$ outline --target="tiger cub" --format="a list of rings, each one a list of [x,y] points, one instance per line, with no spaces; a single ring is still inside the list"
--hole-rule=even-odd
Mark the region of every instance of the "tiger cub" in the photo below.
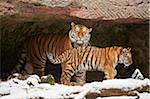
[[[62,36],[58,35],[43,34],[39,34],[26,39],[23,45],[23,49],[22,51],[21,58],[20,58],[18,63],[15,68],[12,72],[12,73],[17,72],[24,74],[39,74],[37,75],[42,76],[44,75],[44,71],[47,58],[49,54],[51,54],[56,57],[61,53],[66,50],[72,48],[76,47],[77,46],[85,46],[89,45],[90,38],[91,36],[90,32],[92,31],[92,28],[89,29],[85,26],[80,24],[76,24],[72,22],[71,25],[71,29],[69,32],[69,36],[67,35]]]
[[[115,77],[116,73],[116,72],[115,68],[118,63],[122,63],[126,66],[128,66],[132,64],[132,58],[131,51],[130,53],[131,48],[126,48],[114,46],[112,47],[101,48],[89,46],[85,47],[79,47],[67,50],[60,55],[56,58],[51,55],[48,56],[49,59],[53,61],[50,61],[55,64],[61,63],[65,62],[64,67],[62,67],[61,81],[61,83],[65,84],[69,84],[70,82],[71,77],[75,75],[76,83],[79,84],[84,84],[85,82],[85,75],[87,70],[92,70],[103,71],[105,74],[107,79],[112,79]]]

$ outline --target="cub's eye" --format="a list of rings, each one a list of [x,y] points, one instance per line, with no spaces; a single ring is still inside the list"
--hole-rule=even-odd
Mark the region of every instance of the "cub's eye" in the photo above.
[[[123,54],[126,56],[127,56],[127,53],[124,52]]]
[[[85,32],[86,32],[86,28],[84,27],[82,31]]]
[[[74,36],[76,36],[76,33],[71,34]]]

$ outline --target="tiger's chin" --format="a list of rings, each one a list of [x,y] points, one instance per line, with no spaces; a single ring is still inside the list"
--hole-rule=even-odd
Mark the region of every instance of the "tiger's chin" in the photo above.
[[[129,67],[131,65],[129,64],[125,64],[124,67],[125,68]]]
[[[79,45],[83,45],[85,42],[81,40],[77,40],[73,38],[70,38],[73,43]]]

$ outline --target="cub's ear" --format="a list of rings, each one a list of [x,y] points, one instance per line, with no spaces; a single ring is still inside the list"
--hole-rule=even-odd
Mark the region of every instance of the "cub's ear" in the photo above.
[[[88,29],[89,33],[92,31],[92,28],[90,28]]]
[[[75,24],[74,22],[71,22],[71,25],[72,27],[76,25]]]
[[[127,50],[131,51],[131,48],[128,47]]]

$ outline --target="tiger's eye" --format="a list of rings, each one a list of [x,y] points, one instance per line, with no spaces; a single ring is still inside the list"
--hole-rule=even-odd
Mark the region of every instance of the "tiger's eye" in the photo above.
[[[79,32],[79,27],[74,28],[77,29],[74,31]]]

